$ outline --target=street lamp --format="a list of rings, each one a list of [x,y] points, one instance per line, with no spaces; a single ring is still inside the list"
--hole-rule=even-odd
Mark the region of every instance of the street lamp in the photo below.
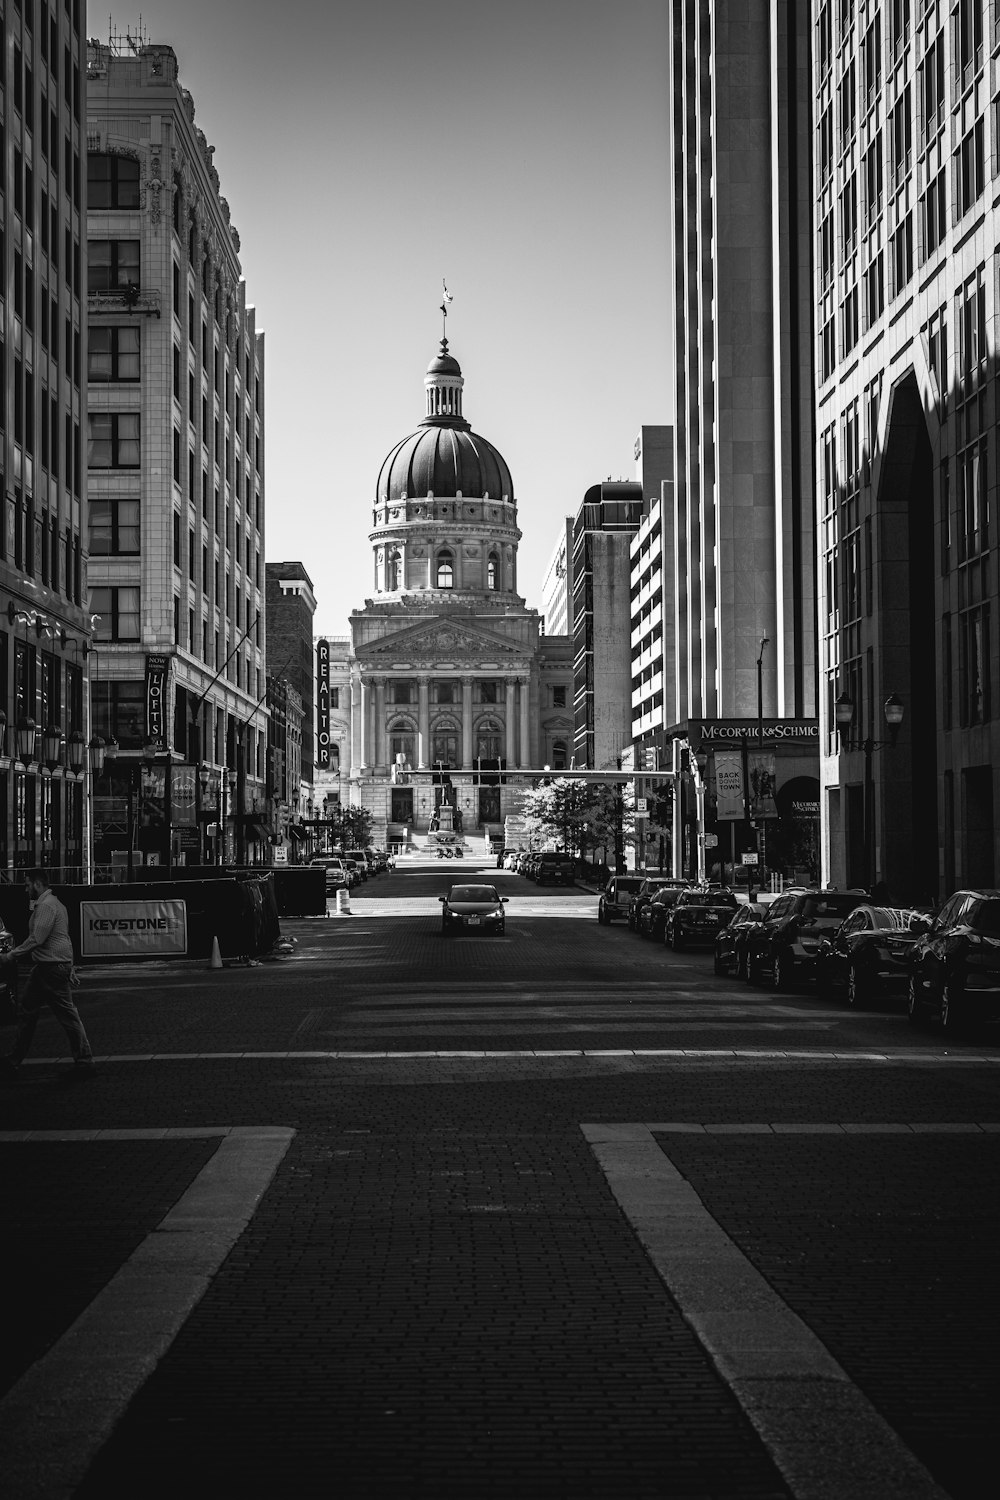
[[[835,720],[839,731],[846,736],[845,747],[852,750],[861,749],[864,755],[864,853],[865,857],[864,880],[865,889],[871,892],[875,874],[874,804],[873,756],[878,749],[895,747],[906,708],[897,694],[892,693],[884,701],[883,712],[889,735],[887,740],[875,740],[870,735],[858,742],[849,738],[849,731],[854,719],[855,705],[848,692],[843,691],[834,702]]]
[[[15,743],[16,759],[26,766],[35,761],[35,746],[37,734],[37,727],[34,720],[29,717],[23,716],[15,723]]]

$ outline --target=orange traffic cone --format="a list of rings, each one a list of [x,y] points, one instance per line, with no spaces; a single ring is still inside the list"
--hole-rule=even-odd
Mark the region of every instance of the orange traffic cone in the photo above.
[[[218,937],[213,935],[211,955],[209,966],[210,970],[223,969],[223,964]]]

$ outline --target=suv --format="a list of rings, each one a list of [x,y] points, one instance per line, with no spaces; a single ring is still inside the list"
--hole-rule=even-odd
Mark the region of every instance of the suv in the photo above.
[[[550,883],[565,885],[573,885],[575,881],[575,870],[573,857],[559,852],[545,852],[539,857],[535,878],[539,885]]]
[[[664,940],[675,952],[690,944],[713,945],[720,930],[729,923],[738,904],[736,897],[730,890],[701,888],[682,891],[667,916],[664,931]]]
[[[310,862],[310,866],[325,868],[325,887],[327,894],[341,890],[349,890],[351,885],[351,879],[342,859],[338,856],[327,855],[313,858]]]
[[[956,1032],[972,1022],[1000,1018],[1000,889],[962,890],[949,897],[926,932],[918,937],[909,954],[908,1012],[911,1022],[917,1024],[926,1012],[934,1014],[945,1032]]]
[[[602,925],[609,925],[617,918],[627,918],[630,906],[642,883],[642,876],[613,876],[608,881],[598,903],[598,922]]]
[[[747,980],[758,985],[769,971],[774,990],[789,988],[795,978],[815,977],[818,953],[822,942],[834,932],[851,911],[866,901],[866,893],[813,890],[797,893],[785,893],[772,902],[763,921],[749,932],[747,943]]]

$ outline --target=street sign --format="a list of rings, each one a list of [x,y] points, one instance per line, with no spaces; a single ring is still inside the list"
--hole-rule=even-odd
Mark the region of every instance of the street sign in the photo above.
[[[741,864],[746,865],[753,866],[758,864],[758,853],[755,851],[741,853]]]

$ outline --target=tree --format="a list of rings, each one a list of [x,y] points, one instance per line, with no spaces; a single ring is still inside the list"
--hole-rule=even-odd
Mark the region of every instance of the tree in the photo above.
[[[372,813],[363,807],[338,805],[332,811],[330,822],[330,832],[331,842],[345,848],[358,849],[366,847],[371,841]]]
[[[569,853],[577,853],[587,832],[584,828],[597,801],[598,787],[580,778],[557,777],[530,789],[524,797],[524,814],[537,823],[543,832],[557,835],[563,848]]]

